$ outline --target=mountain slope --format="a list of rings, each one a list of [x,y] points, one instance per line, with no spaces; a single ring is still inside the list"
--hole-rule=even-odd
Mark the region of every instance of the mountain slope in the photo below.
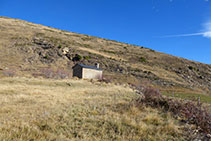
[[[149,83],[155,86],[180,90],[184,89],[188,89],[192,91],[205,92],[211,93],[211,65],[200,63],[162,53],[146,48],[128,44],[81,34],[70,32],[60,30],[16,19],[1,17],[0,18],[0,76],[9,75],[13,72],[17,75],[29,75],[38,76],[44,73],[50,73],[49,70],[61,70],[71,74],[71,68],[75,63],[80,62],[88,65],[92,65],[98,62],[105,71],[105,78],[110,79],[115,82],[123,82],[130,83],[135,85],[144,83],[147,84]]]

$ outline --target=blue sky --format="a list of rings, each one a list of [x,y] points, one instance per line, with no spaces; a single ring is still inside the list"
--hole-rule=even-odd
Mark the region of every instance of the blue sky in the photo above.
[[[173,55],[209,64],[211,64],[211,0],[0,0],[0,16],[4,16],[16,18],[57,28],[64,30],[91,35],[104,38],[142,46]]]

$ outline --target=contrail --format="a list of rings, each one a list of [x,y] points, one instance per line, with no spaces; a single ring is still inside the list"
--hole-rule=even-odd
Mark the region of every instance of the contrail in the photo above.
[[[200,36],[204,37],[209,38],[211,39],[211,20],[207,21],[207,22],[203,24],[203,31],[202,29],[203,32],[194,33],[188,34],[181,34],[171,35],[161,36],[158,38],[166,38],[181,37],[185,37],[196,36]]]
[[[182,37],[195,36],[203,35],[205,33],[194,33],[190,34],[183,34],[175,35],[171,35],[161,36],[161,38],[165,38],[176,37]]]
[[[160,38],[166,38],[179,37],[183,37],[196,36],[202,36],[207,38],[211,38],[211,31],[209,31],[207,32],[193,33],[189,34],[185,34],[173,35],[160,36]]]

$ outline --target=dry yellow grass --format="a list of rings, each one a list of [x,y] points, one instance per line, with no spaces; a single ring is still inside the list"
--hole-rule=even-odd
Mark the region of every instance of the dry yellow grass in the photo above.
[[[139,108],[132,105],[131,102],[139,96],[133,92],[134,91],[126,86],[117,86],[117,85],[101,83],[96,81],[78,80],[52,80],[28,78],[5,78],[0,80],[0,140],[5,141],[15,140],[28,141],[37,140],[41,141],[48,140],[63,140],[61,141],[70,140],[150,140],[184,140],[181,127],[169,114],[163,113],[157,110],[145,107]]]

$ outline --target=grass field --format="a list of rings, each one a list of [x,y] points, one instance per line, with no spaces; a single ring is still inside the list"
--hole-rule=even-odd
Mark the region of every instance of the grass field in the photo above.
[[[0,140],[5,141],[12,141],[16,140],[27,141],[39,141],[50,140],[57,141],[80,140],[146,140],[185,140],[182,126],[168,114],[155,109],[144,107],[136,107],[131,102],[139,96],[133,90],[126,86],[119,86],[111,84],[107,84],[94,81],[78,80],[58,80],[26,78],[5,78],[0,80]]]
[[[211,96],[210,95],[200,94],[186,93],[176,93],[172,94],[172,93],[163,92],[162,94],[167,96],[179,98],[183,99],[192,100],[197,100],[200,96],[200,100],[201,102],[211,104]]]

